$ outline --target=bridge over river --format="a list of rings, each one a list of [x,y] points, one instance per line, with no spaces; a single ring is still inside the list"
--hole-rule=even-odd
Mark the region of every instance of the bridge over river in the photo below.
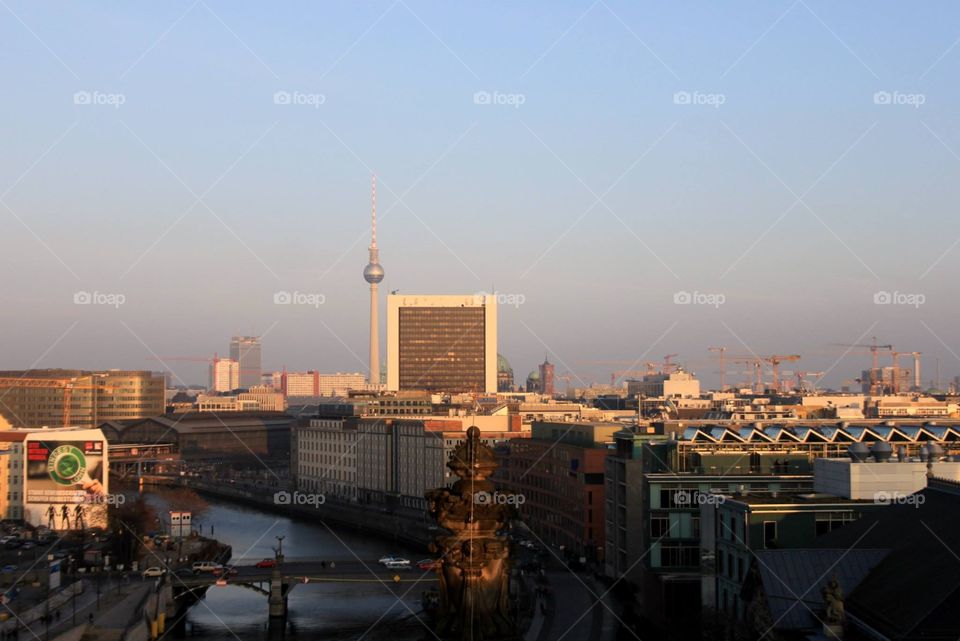
[[[404,593],[421,587],[427,589],[436,585],[437,577],[434,569],[422,570],[414,565],[404,569],[387,569],[376,561],[364,561],[353,559],[327,561],[315,559],[286,559],[280,555],[274,567],[258,567],[254,565],[227,565],[220,574],[209,572],[167,574],[163,581],[169,588],[174,601],[186,597],[188,603],[198,592],[213,586],[233,585],[245,587],[264,594],[269,600],[269,612],[271,620],[283,620],[287,614],[289,593],[298,585],[313,583],[368,583],[377,584],[390,588],[396,593]]]

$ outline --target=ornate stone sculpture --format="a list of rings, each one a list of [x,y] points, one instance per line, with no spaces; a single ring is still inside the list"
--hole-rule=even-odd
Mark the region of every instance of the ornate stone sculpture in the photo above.
[[[825,623],[832,626],[842,625],[844,621],[844,598],[843,591],[835,575],[824,586],[821,591],[825,607]]]
[[[518,638],[508,602],[509,544],[505,537],[498,534],[513,515],[514,508],[499,501],[493,483],[487,479],[498,466],[492,449],[480,440],[480,430],[474,426],[467,430],[467,438],[455,448],[447,465],[459,478],[451,488],[439,488],[426,492],[431,515],[445,532],[439,535],[430,550],[441,555],[438,568],[440,599],[436,632],[441,638],[461,641],[506,641]]]

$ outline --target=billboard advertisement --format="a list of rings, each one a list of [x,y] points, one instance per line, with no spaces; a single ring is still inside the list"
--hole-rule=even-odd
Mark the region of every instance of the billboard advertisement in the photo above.
[[[107,444],[100,430],[75,430],[68,432],[29,435],[25,442],[25,477],[24,481],[25,517],[32,524],[46,526],[54,530],[65,530],[107,526],[106,512],[108,503],[107,484]]]

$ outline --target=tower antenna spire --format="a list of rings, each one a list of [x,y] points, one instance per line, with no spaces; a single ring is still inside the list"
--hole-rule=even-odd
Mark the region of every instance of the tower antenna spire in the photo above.
[[[376,225],[377,221],[376,214],[376,174],[373,173],[371,183],[371,248],[376,249],[377,245],[376,240]]]

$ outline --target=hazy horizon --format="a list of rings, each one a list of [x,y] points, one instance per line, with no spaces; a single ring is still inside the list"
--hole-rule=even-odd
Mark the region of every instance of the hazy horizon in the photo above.
[[[787,2],[640,6],[624,2],[454,4],[405,0],[326,6],[298,2],[272,8],[202,0],[157,5],[1,3],[0,61],[7,98],[0,106],[6,133],[0,164],[0,261],[4,265],[1,369],[34,367],[160,369],[156,356],[227,354],[231,334],[263,335],[263,370],[367,371],[368,290],[362,276],[369,240],[370,174],[377,173],[380,259],[386,273],[379,292],[468,294],[496,290],[516,303],[499,306],[499,351],[511,362],[517,384],[548,354],[558,371],[601,383],[623,367],[582,363],[597,360],[656,361],[673,352],[711,388],[719,380],[709,346],[726,346],[730,355],[802,354],[783,370],[829,371],[822,384],[837,387],[869,366],[871,357],[830,344],[877,342],[923,353],[923,381],[933,379],[940,358],[944,384],[960,370],[960,337],[948,320],[960,307],[951,279],[960,267],[960,221],[951,213],[960,191],[960,127],[957,123],[960,9],[953,4]],[[205,364],[179,361],[167,363],[186,384],[206,381]],[[278,291],[312,295],[314,304],[274,304]],[[78,292],[98,293],[90,305],[73,302]],[[386,339],[385,298],[381,300],[381,335]]]

